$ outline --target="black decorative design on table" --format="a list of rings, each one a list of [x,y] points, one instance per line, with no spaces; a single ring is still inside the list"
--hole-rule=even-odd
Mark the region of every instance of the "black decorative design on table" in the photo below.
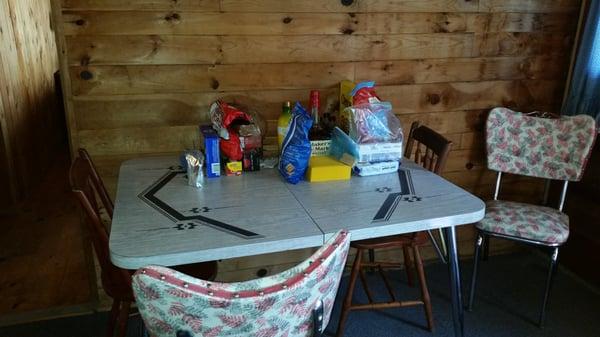
[[[376,192],[382,193],[389,192],[392,190],[390,187],[378,187],[380,188],[376,188]]]
[[[214,207],[214,208],[203,206],[205,207],[195,207],[188,210],[187,212],[190,212],[194,214],[204,213],[208,213],[212,211],[213,210],[231,208],[235,206],[223,207]]]
[[[421,197],[414,195],[415,191],[410,171],[406,170],[399,170],[398,174],[400,186],[400,192],[390,193],[372,220],[376,222],[381,221],[388,221],[395,210],[400,201],[409,202],[417,202],[422,200]],[[381,187],[376,189],[376,192],[383,193],[392,191],[392,189],[388,187]]]
[[[403,196],[402,201],[411,202],[421,201],[423,199],[420,197],[416,196],[412,196],[410,197],[404,197]]]
[[[199,228],[199,224],[206,225],[219,230],[223,231],[248,239],[252,239],[262,237],[260,234],[232,225],[198,214],[200,213],[206,213],[215,208],[203,207],[193,208],[188,211],[195,215],[189,216],[184,215],[156,196],[156,195],[163,187],[177,176],[187,174],[177,166],[173,166],[168,168],[170,171],[164,175],[140,194],[138,197],[146,203],[177,224],[171,227],[165,227],[147,230],[150,231],[168,229],[175,229],[181,231]]]

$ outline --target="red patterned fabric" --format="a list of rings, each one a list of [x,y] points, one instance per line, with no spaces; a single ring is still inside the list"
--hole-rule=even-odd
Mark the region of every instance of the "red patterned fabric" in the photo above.
[[[477,228],[489,232],[551,244],[560,244],[565,243],[569,235],[569,219],[567,215],[553,208],[508,201],[490,201],[486,203],[486,214],[483,220],[476,224]]]
[[[576,181],[580,180],[587,160],[591,152],[597,132],[595,120],[588,115],[564,116],[558,119],[552,119],[529,116],[506,108],[496,108],[491,111],[487,120],[486,133],[488,168],[498,171],[550,179]]]
[[[345,232],[339,232],[308,259],[296,267],[272,276],[244,282],[232,283],[222,283],[199,280],[165,267],[151,266],[138,270],[133,277],[133,288],[139,310],[151,336],[156,337],[173,337],[179,332],[186,332],[193,336],[258,336],[267,337],[284,336],[289,337],[312,336],[313,328],[312,311],[320,300],[323,304],[324,326],[328,323],[335,298],[349,249],[350,235]]]

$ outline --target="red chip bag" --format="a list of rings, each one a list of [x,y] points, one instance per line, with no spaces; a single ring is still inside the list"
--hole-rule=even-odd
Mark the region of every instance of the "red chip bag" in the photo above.
[[[223,119],[222,123],[225,128],[229,129],[234,122],[241,121],[247,122],[244,124],[249,124],[251,121],[251,116],[244,112],[239,110],[236,108],[224,102],[219,101],[219,105],[223,113]]]
[[[229,140],[222,139],[219,143],[221,152],[228,158],[233,161],[239,161],[243,158],[243,153],[241,148],[241,144],[239,136],[234,132],[229,132]]]
[[[380,98],[376,95],[374,87],[374,82],[362,82],[357,84],[351,93],[351,95],[353,98],[353,105],[357,105],[380,102]]]
[[[223,114],[222,122],[224,127],[227,129],[229,135],[229,139],[222,139],[220,142],[220,148],[222,153],[231,160],[236,161],[240,161],[243,156],[240,139],[238,134],[234,127],[237,124],[249,124],[251,121],[251,117],[244,112],[224,102],[219,101],[219,106]]]

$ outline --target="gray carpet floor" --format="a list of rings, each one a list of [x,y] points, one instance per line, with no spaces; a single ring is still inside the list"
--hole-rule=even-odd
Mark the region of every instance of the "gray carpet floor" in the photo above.
[[[554,337],[600,337],[600,293],[564,270],[560,270],[556,276],[548,309],[545,329],[540,329],[535,324],[539,311],[547,268],[547,260],[532,251],[525,251],[518,254],[491,257],[489,261],[481,263],[481,270],[473,312],[465,312],[465,336],[470,337],[480,336],[491,337],[525,336]],[[345,337],[381,336],[394,336],[414,337],[421,336],[453,336],[448,281],[446,266],[439,262],[426,266],[427,278],[432,299],[435,323],[435,330],[432,334],[425,329],[425,319],[422,307],[402,308],[373,311],[361,311],[351,312],[347,323]],[[107,317],[106,312],[89,315],[52,320],[0,328],[0,337],[88,337],[104,336]],[[419,297],[418,287],[412,288],[407,286],[405,272],[395,271],[389,274],[397,290],[397,297],[410,299]],[[347,278],[344,278],[326,335],[333,335],[337,327],[340,305],[347,286]],[[379,278],[374,274],[369,276],[371,288],[385,300],[385,288]],[[464,293],[467,294],[472,265],[472,260],[462,262]],[[139,336],[140,326],[139,316],[130,320],[128,336]],[[356,302],[367,302],[361,287],[357,287],[354,298]]]

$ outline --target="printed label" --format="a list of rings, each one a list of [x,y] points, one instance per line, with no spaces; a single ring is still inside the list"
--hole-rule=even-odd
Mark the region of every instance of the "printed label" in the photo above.
[[[211,166],[211,171],[214,175],[219,176],[220,176],[220,163],[212,163]]]
[[[331,140],[319,140],[315,141],[311,141],[311,156],[325,156],[329,155],[330,148],[331,144]]]

